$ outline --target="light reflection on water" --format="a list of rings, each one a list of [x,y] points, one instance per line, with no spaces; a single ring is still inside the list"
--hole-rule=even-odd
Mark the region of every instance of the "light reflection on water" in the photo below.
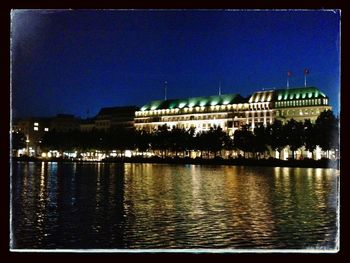
[[[13,210],[14,248],[291,248],[304,248],[323,247],[334,248],[337,230],[336,221],[339,171],[331,169],[264,167],[181,165],[144,164],[61,163],[14,163],[13,172]]]

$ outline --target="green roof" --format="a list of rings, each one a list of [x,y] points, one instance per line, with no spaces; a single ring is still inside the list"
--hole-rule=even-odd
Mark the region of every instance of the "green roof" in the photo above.
[[[306,87],[302,88],[284,89],[275,90],[275,96],[273,100],[278,101],[292,100],[303,99],[326,98],[326,95],[318,89],[314,87]]]
[[[271,101],[274,97],[274,90],[270,90],[266,91],[260,91],[253,93],[253,95],[249,98],[249,102],[252,103],[263,102],[267,102]]]
[[[160,100],[152,101],[141,107],[141,111],[152,110],[166,109],[170,109],[190,107],[195,107],[208,106],[219,105],[234,104],[239,103],[246,102],[246,100],[238,94],[224,94],[226,95],[221,95],[205,97],[197,97],[182,99]]]

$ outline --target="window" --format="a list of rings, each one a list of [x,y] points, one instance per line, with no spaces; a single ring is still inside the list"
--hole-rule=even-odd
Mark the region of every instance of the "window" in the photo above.
[[[44,131],[49,131],[49,128],[44,128]]]
[[[38,131],[38,127],[34,127],[34,130],[37,131]]]
[[[39,126],[39,123],[35,122],[34,125],[35,126]]]

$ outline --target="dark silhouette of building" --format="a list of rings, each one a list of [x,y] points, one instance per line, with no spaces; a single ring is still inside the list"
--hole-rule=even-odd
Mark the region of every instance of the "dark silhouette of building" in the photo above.
[[[127,106],[123,107],[110,107],[102,108],[96,117],[94,118],[95,122],[95,128],[98,129],[104,129],[104,130],[120,128],[130,129],[133,128],[134,124],[135,113],[138,109],[138,107],[134,106]]]

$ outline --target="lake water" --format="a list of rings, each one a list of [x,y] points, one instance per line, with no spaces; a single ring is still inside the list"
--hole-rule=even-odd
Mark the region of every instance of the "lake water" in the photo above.
[[[106,249],[117,248],[126,249],[194,249],[221,248],[234,249],[335,249],[337,242],[337,217],[339,182],[339,171],[331,169],[194,165],[74,163],[48,163],[14,162],[13,167],[12,184],[12,247],[18,249],[85,249],[89,248]]]

